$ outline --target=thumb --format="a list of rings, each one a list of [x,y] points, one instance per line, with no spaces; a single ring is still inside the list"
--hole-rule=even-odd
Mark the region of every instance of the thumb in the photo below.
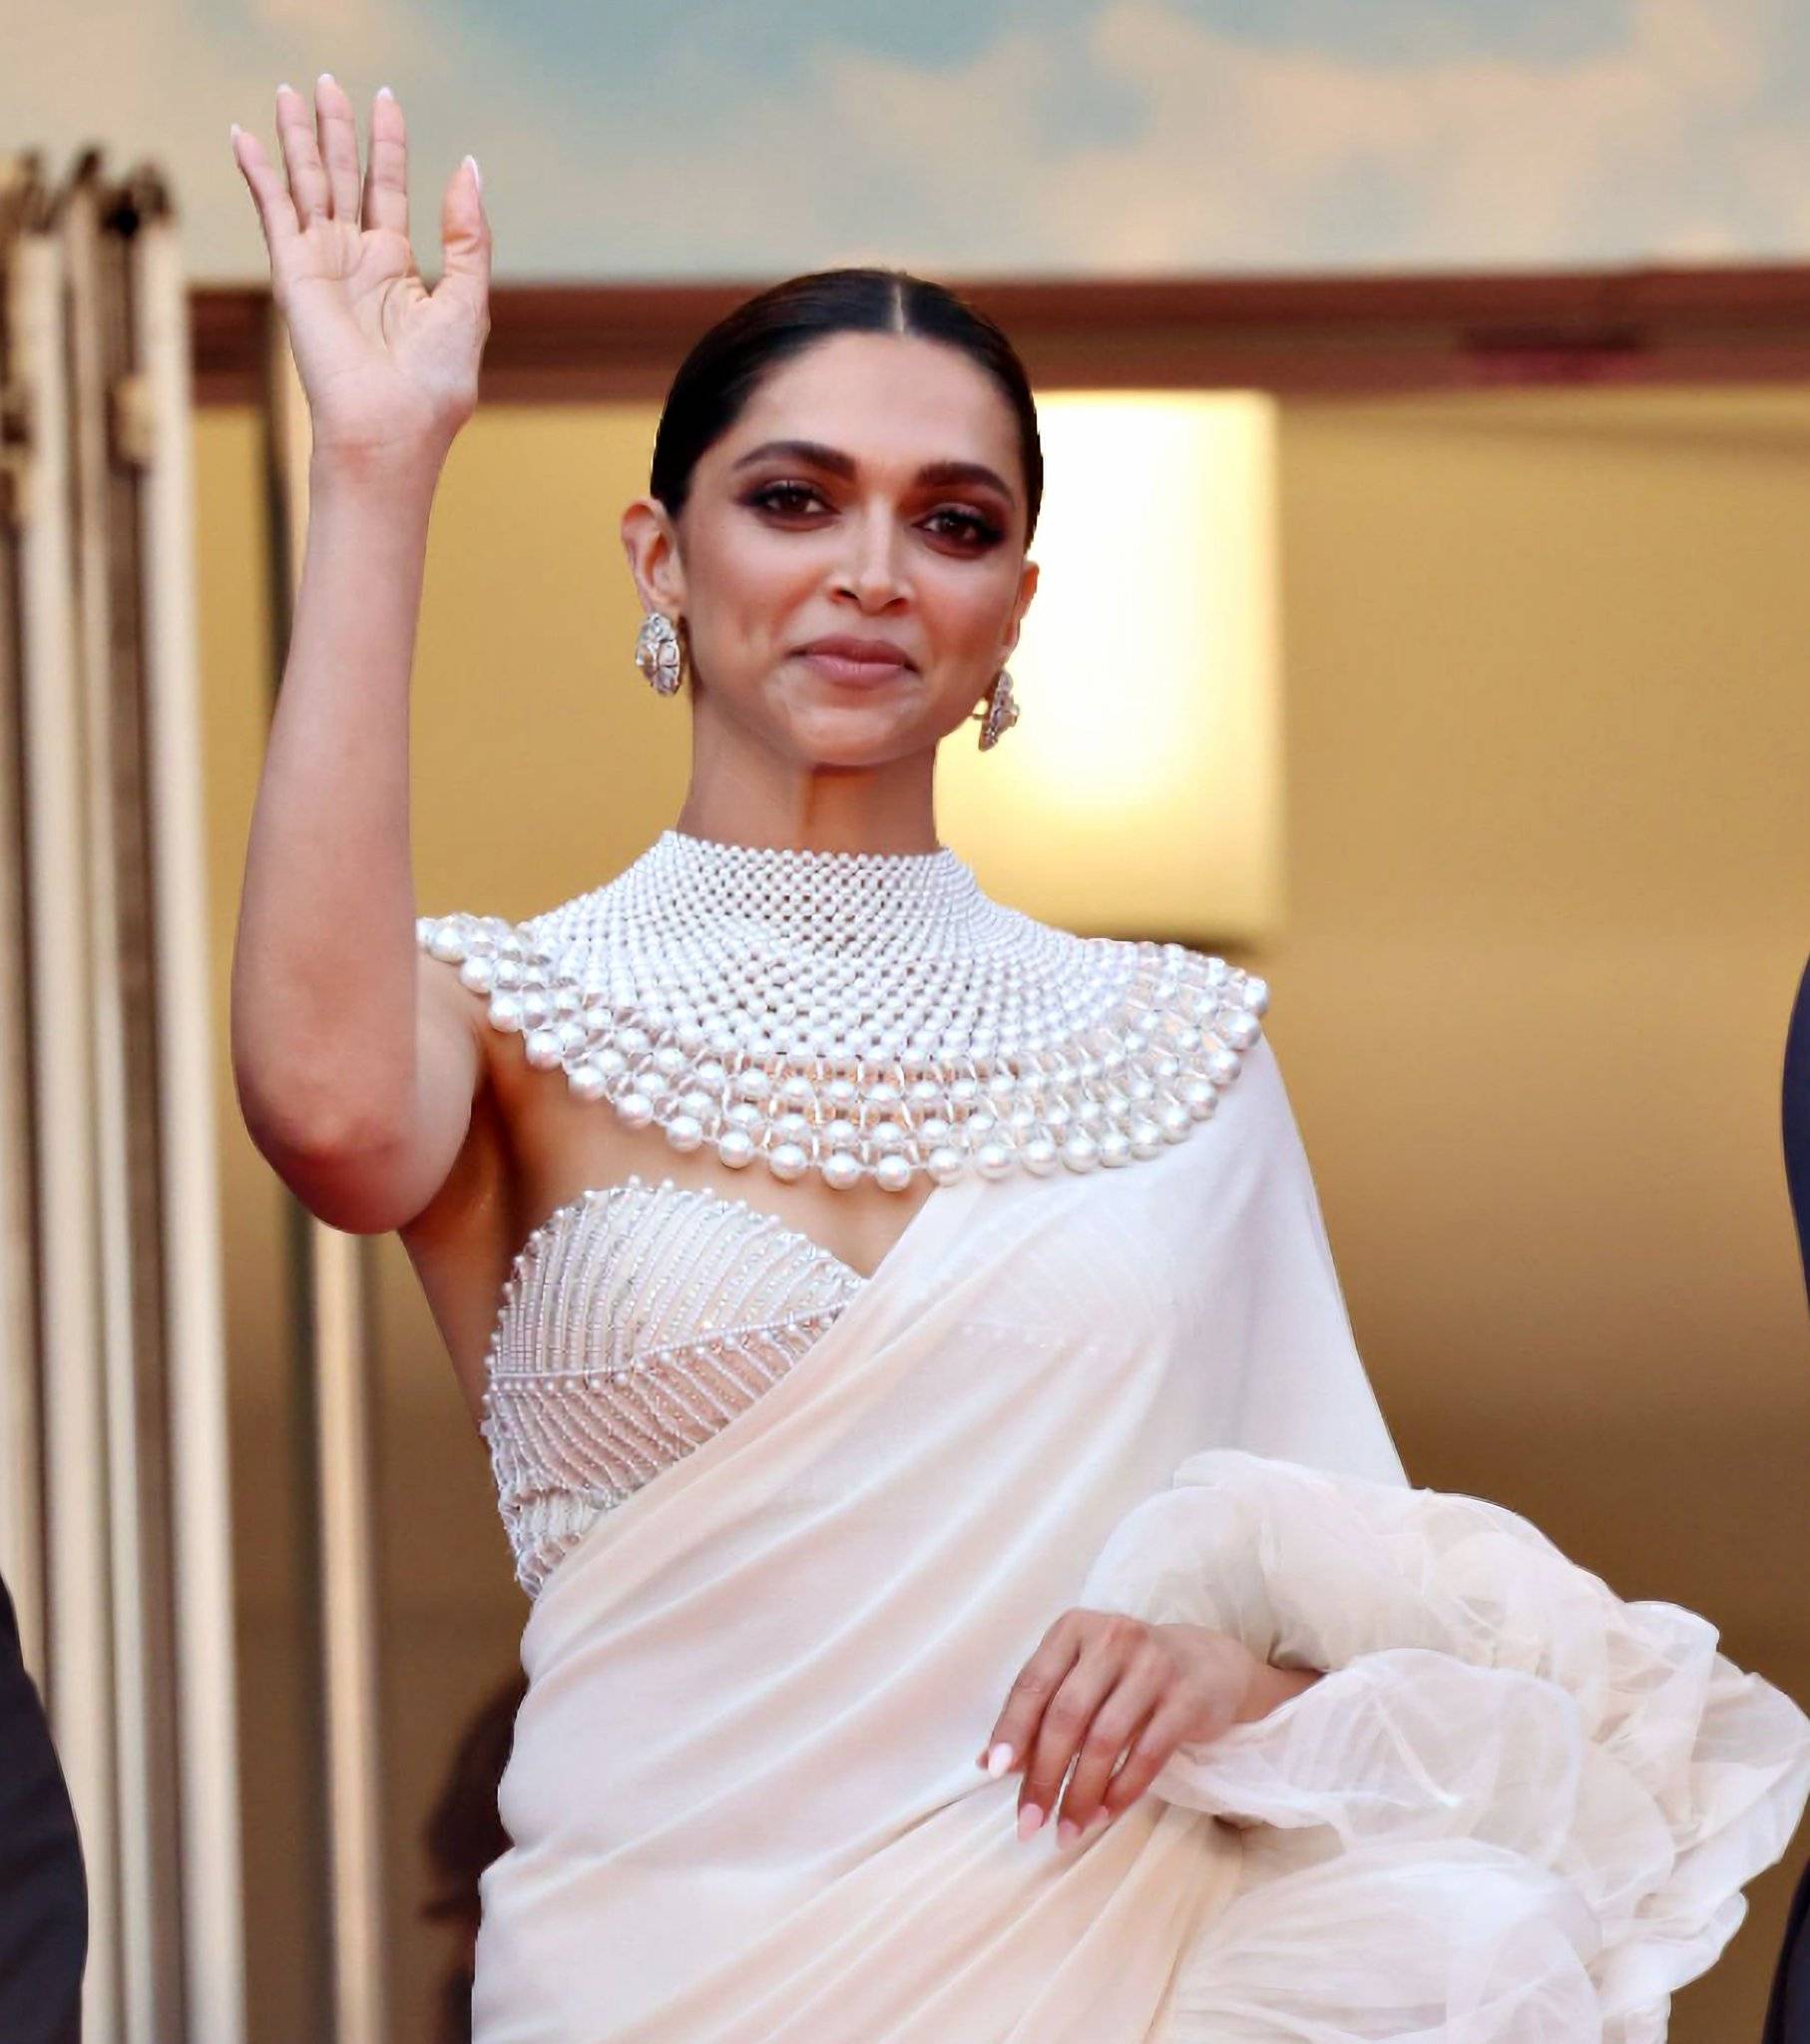
[[[431,295],[436,298],[444,296],[461,300],[475,316],[486,316],[491,266],[491,237],[481,198],[481,183],[475,159],[467,155],[449,181],[443,197],[441,223],[444,270]]]

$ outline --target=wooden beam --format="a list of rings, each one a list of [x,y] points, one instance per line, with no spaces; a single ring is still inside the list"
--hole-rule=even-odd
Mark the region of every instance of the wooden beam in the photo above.
[[[1708,383],[1810,379],[1810,264],[1293,276],[946,278],[1008,330],[1039,387],[1233,387],[1334,395],[1522,385]],[[529,282],[494,286],[480,402],[563,403],[619,398],[659,400],[687,348],[713,321],[764,285],[756,278],[698,282]],[[266,287],[199,285],[191,299],[198,403],[255,402],[265,370]]]

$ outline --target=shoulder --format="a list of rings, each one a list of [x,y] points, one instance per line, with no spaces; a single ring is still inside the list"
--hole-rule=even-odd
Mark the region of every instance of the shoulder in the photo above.
[[[1067,974],[1076,1013],[1126,1033],[1153,1032],[1173,1049],[1212,1057],[1216,1048],[1234,1058],[1259,1040],[1270,997],[1267,980],[1215,954],[1178,943],[1076,935],[1047,924],[1039,926],[1068,946]],[[1210,1068],[1229,1081],[1234,1069],[1228,1064]]]
[[[573,951],[584,910],[598,890],[594,889],[520,919],[494,912],[454,909],[416,916],[416,943],[425,954],[454,966],[463,982],[475,991],[487,993],[553,977],[564,954]]]

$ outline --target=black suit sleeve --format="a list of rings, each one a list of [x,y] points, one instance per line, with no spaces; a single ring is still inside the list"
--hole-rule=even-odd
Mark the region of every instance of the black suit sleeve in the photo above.
[[[1801,978],[1787,1034],[1783,1074],[1782,1129],[1786,1179],[1805,1272],[1806,1287],[1810,1291],[1810,968],[1808,964]],[[1774,1978],[1762,2036],[1763,2044],[1810,2044],[1810,1868],[1808,1864],[1798,1882]]]
[[[87,1950],[88,1920],[85,1873],[73,1811],[40,1697],[23,1663],[13,1602],[4,1582],[0,1582],[0,2036],[10,2044],[75,2044],[79,2037],[81,1985]]]

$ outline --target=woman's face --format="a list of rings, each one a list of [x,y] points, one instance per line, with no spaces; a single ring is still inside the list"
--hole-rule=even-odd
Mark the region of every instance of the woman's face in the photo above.
[[[695,715],[731,721],[750,738],[798,763],[871,767],[932,747],[970,714],[1011,652],[1038,573],[1024,553],[1028,509],[1014,411],[987,373],[955,348],[906,334],[837,333],[770,371],[734,423],[699,459],[679,522],[647,497],[624,513],[623,539],[645,603],[683,619],[697,688]],[[804,651],[826,637],[890,643],[898,660],[854,664]]]

